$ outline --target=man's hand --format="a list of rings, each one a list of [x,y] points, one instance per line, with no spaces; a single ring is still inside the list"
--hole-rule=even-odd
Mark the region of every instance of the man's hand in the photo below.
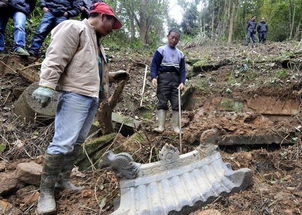
[[[64,12],[64,16],[68,18],[69,15],[68,12]]]
[[[37,88],[32,94],[32,97],[42,105],[42,107],[46,107],[50,102],[52,97],[53,97],[54,93],[54,90],[46,87],[41,87]]]
[[[152,82],[153,87],[155,87],[156,89],[157,85],[157,80],[158,79],[154,78],[153,77]]]
[[[43,7],[43,11],[46,13],[50,11],[49,10],[47,7]]]
[[[180,91],[184,90],[185,86],[182,82],[178,87],[178,89],[182,90]]]

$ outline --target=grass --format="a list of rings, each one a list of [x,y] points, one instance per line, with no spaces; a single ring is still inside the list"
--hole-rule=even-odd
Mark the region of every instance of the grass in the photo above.
[[[288,71],[284,69],[280,70],[279,69],[276,73],[276,78],[280,79],[284,79],[288,77],[289,75]]]
[[[194,66],[192,67],[200,67],[208,64],[211,60],[210,56],[204,56],[204,57],[200,59],[192,65]]]
[[[4,152],[6,148],[6,145],[2,144],[0,144],[0,154]]]
[[[210,87],[208,81],[204,79],[197,79],[194,84],[194,85],[196,88],[198,90],[202,92],[205,92],[206,93],[210,91]]]
[[[242,112],[244,107],[244,104],[243,103],[239,101],[235,101],[231,99],[223,99],[220,104],[220,105],[223,109],[227,111]]]

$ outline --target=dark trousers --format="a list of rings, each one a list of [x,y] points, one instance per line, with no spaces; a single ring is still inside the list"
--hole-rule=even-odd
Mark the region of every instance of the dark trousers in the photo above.
[[[267,36],[267,32],[259,32],[258,34],[259,38],[259,42],[261,43],[265,43],[266,41]]]
[[[178,89],[177,89],[180,83],[180,76],[175,72],[165,72],[159,74],[158,79],[157,96],[159,101],[158,104],[157,108],[158,110],[162,109],[164,110],[168,110],[168,101],[170,101],[172,108],[173,111],[178,111],[179,107],[178,96]]]
[[[35,34],[32,40],[32,42],[30,50],[35,53],[38,54],[41,47],[46,37],[51,31],[53,28],[62,22],[68,19],[66,18],[68,17],[62,16],[58,17],[53,15],[51,12],[46,12],[41,20],[41,22],[38,28],[37,29]]]
[[[255,33],[251,31],[248,31],[246,37],[246,41],[248,45],[251,41],[253,44],[257,42],[256,41]]]

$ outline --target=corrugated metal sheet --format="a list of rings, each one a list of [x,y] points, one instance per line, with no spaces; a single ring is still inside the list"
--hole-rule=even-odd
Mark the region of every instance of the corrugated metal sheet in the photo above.
[[[121,192],[120,207],[111,215],[156,215],[179,214],[186,214],[198,207],[207,203],[219,196],[228,194],[233,192],[237,192],[249,186],[251,182],[251,170],[247,169],[241,169],[234,172],[229,165],[223,162],[220,153],[213,149],[199,149],[189,153],[179,156],[179,151],[171,150],[171,146],[163,149],[161,156],[161,161],[153,163],[141,165],[138,178],[129,180],[120,180],[120,186]]]

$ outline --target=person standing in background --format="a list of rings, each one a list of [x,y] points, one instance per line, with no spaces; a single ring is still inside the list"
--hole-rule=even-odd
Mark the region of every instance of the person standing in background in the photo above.
[[[152,85],[157,88],[158,106],[157,104],[158,114],[158,127],[153,130],[160,133],[162,133],[165,129],[165,124],[168,107],[168,100],[171,104],[172,108],[172,126],[175,133],[179,134],[181,131],[179,125],[179,109],[178,90],[183,90],[185,86],[186,77],[185,58],[184,54],[176,47],[180,39],[180,31],[176,29],[171,29],[168,34],[168,44],[165,45],[158,48],[155,53],[151,65],[151,71]]]
[[[253,44],[257,43],[256,42],[255,34],[256,34],[257,23],[256,20],[256,16],[253,16],[248,22],[246,28],[246,42],[247,46],[250,42]]]
[[[29,52],[30,55],[37,57],[39,56],[40,49],[42,46],[45,39],[52,29],[62,22],[70,18],[70,17],[74,17],[78,15],[80,11],[80,0],[41,0],[40,3],[40,7],[44,10],[44,14],[33,38],[31,46],[28,52]]]
[[[81,21],[82,20],[89,17],[89,11],[92,5],[98,2],[103,2],[103,0],[82,0],[80,4],[81,17]]]
[[[268,29],[268,24],[266,22],[264,16],[259,23],[257,27],[258,35],[259,39],[259,43],[263,43],[264,44],[266,42]]]
[[[11,0],[9,1],[1,1],[0,6],[0,52],[5,51],[5,32],[6,26],[10,17],[12,17],[14,25],[14,43],[13,52],[19,55],[24,56],[29,56],[29,54],[25,48],[26,44],[26,22],[27,18],[34,9],[36,2],[35,0]]]

